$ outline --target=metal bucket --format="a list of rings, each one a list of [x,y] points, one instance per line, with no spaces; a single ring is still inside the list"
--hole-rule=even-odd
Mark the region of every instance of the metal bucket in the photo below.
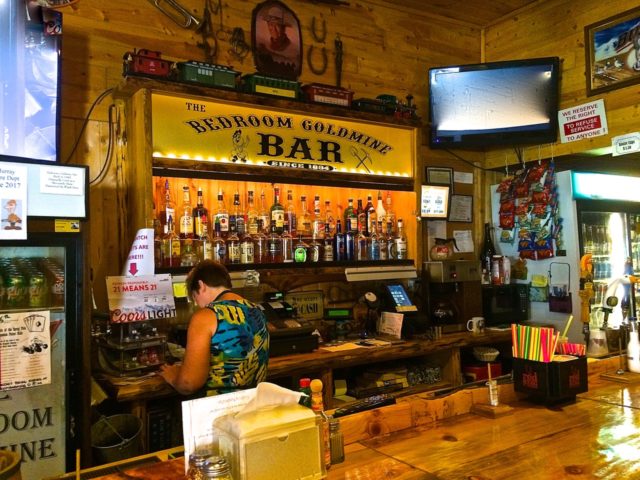
[[[21,458],[18,453],[6,450],[0,450],[0,480],[20,480],[22,479],[20,470]]]
[[[128,414],[120,414],[107,417],[101,417],[91,428],[91,435],[94,460],[97,463],[108,463],[133,457],[141,454],[141,439],[142,421],[134,415]]]

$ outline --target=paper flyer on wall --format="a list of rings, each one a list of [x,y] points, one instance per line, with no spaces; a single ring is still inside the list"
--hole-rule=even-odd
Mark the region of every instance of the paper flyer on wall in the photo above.
[[[38,386],[51,383],[51,364],[50,311],[38,311],[36,312],[28,312],[0,314],[0,391]]]
[[[115,323],[126,323],[170,318],[176,316],[176,311],[171,276],[170,274],[160,274],[135,277],[113,276],[106,278],[108,300],[110,313],[110,322]]]
[[[0,167],[0,240],[5,239],[19,239],[23,240],[27,238],[27,167],[22,165],[10,163],[3,163]]]

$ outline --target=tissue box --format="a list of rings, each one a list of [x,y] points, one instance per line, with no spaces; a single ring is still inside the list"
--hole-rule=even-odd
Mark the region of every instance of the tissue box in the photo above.
[[[317,417],[313,411],[306,407],[296,404],[256,410],[239,416],[235,414],[227,415],[215,421],[215,426],[219,434],[219,452],[230,460],[234,480],[289,480],[302,479],[307,480],[320,479],[326,476],[323,459],[323,444],[321,440],[322,431]]]

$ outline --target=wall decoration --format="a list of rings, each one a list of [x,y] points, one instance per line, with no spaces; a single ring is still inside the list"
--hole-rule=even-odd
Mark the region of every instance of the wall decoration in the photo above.
[[[473,219],[473,197],[469,195],[452,195],[451,197],[448,221],[453,222],[463,222],[470,223]]]
[[[585,26],[585,42],[587,90],[588,96],[635,84],[640,83],[640,36],[637,32],[637,26],[640,21],[640,7],[638,7],[589,25]]]
[[[453,179],[453,169],[446,167],[425,167],[425,183],[436,185],[447,185],[452,187]]]
[[[299,20],[293,11],[288,8],[284,3],[276,0],[269,0],[260,4],[253,10],[252,29],[252,40],[254,60],[258,72],[265,75],[295,80],[300,76],[302,64],[302,40]]]

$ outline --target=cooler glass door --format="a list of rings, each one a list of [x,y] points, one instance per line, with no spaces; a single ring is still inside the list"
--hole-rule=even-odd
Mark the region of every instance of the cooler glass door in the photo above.
[[[65,246],[24,246],[16,247],[3,245],[0,249],[0,348],[0,448],[20,452],[22,459],[21,473],[23,479],[36,479],[64,473],[66,458],[67,412],[65,404],[67,379],[66,334],[68,320],[65,305]]]
[[[625,274],[630,267],[627,263],[629,255],[629,243],[627,214],[622,212],[612,212],[582,211],[580,215],[581,235],[580,250],[582,255],[590,253],[592,257],[592,272],[595,296],[592,301],[592,312],[598,313],[606,300],[605,296],[608,288]],[[610,327],[619,325],[622,320],[622,310],[618,308],[609,316],[608,325]],[[621,305],[628,301],[628,289],[621,285],[614,291]]]

